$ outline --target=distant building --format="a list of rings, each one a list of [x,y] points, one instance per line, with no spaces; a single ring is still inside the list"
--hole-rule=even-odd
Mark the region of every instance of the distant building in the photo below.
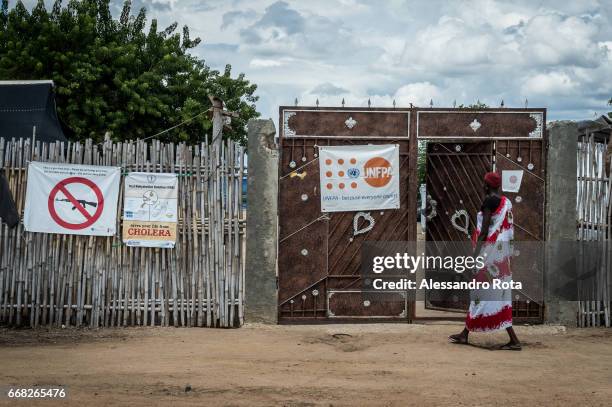
[[[0,81],[0,137],[7,139],[16,138],[31,138],[33,134],[33,128],[36,127],[36,140],[47,142],[68,141],[57,116],[54,92],[54,83],[50,80],[35,80],[33,81]]]

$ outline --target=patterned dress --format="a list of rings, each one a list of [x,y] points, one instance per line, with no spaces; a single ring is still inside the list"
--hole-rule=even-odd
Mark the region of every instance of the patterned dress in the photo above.
[[[512,276],[510,265],[512,250],[510,243],[513,239],[514,235],[512,215],[512,204],[508,198],[502,195],[498,206],[492,213],[488,235],[482,247],[481,255],[486,254],[484,262],[485,266],[476,273],[475,280],[482,282],[498,279],[504,282],[511,282]],[[469,331],[476,331],[485,332],[505,329],[512,326],[512,289],[480,289],[470,292],[470,305],[466,321],[466,326]],[[483,215],[482,211],[477,214],[477,227],[472,237],[474,246],[482,228]]]

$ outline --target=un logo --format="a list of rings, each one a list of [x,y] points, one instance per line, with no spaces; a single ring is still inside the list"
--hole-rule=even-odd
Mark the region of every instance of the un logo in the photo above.
[[[358,178],[360,173],[359,169],[357,168],[352,168],[348,169],[347,173],[350,178]]]

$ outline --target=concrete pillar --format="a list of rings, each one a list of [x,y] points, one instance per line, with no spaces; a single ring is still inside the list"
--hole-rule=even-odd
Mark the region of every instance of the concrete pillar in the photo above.
[[[275,141],[275,129],[273,121],[269,120],[249,120],[248,125],[248,143],[247,228],[245,285],[245,319],[247,323],[256,322],[276,324],[278,315],[277,308],[278,303],[277,292],[277,243],[278,221],[277,213],[278,191],[278,164],[279,156]]]
[[[545,322],[576,327],[578,306],[576,301],[568,301],[560,298],[554,294],[553,290],[548,289],[555,278],[553,273],[564,273],[566,267],[575,268],[573,253],[567,250],[570,246],[569,242],[575,242],[576,238],[577,162],[577,146],[578,132],[576,123],[569,121],[560,121],[549,124],[548,131],[549,144],[547,152],[547,164],[546,243],[547,247],[545,281]]]

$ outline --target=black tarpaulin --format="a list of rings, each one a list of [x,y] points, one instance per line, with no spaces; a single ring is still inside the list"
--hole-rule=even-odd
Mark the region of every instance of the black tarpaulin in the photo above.
[[[36,139],[44,142],[67,141],[57,116],[53,88],[53,81],[0,81],[0,136],[6,139],[17,138],[31,138],[33,133],[33,127],[36,126]]]
[[[19,222],[19,215],[11,193],[9,188],[8,183],[4,175],[4,171],[0,168],[0,221],[6,223],[10,228],[15,227]]]

